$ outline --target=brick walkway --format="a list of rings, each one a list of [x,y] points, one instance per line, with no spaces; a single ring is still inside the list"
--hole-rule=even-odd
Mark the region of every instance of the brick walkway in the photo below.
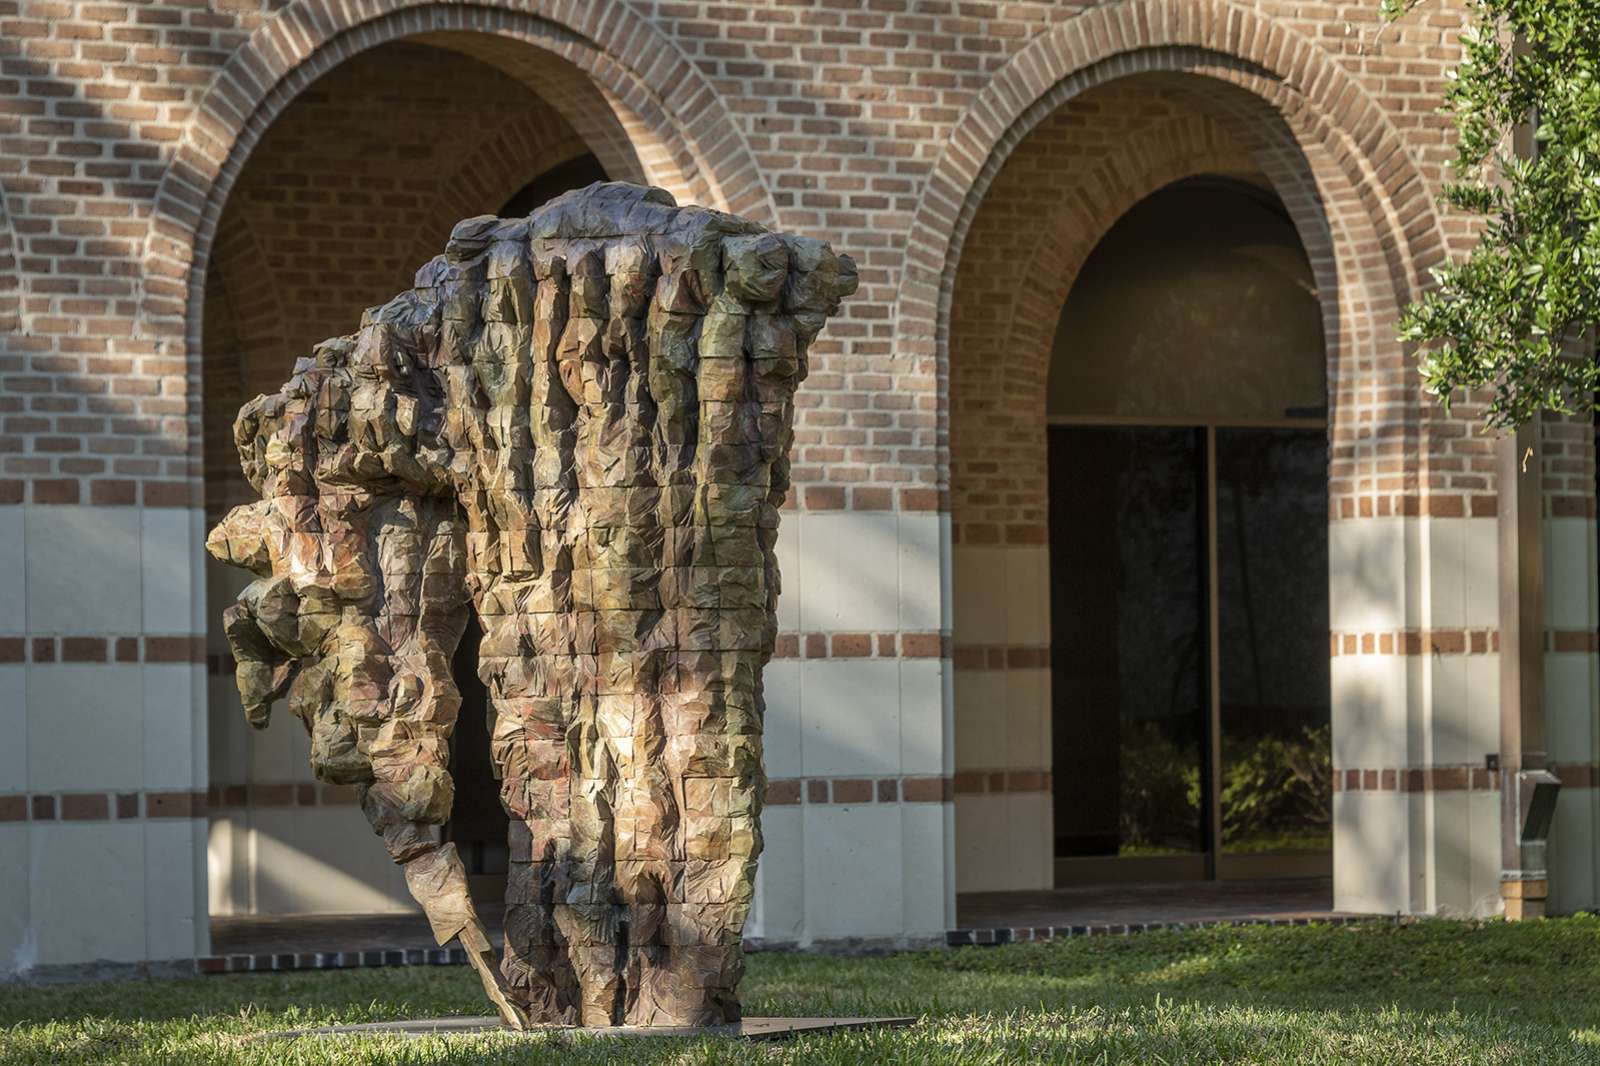
[[[1330,877],[1242,881],[1140,883],[1078,886],[1038,892],[969,893],[958,896],[958,928],[949,933],[948,942],[953,946],[1137,931],[1166,927],[1239,923],[1306,924],[1313,921],[1346,922],[1371,917],[1333,910]]]
[[[1333,911],[1331,883],[1328,877],[1207,883],[1186,882],[1083,886],[1038,892],[972,893],[958,897],[958,927],[946,937],[952,946],[1126,932],[1171,926],[1247,922],[1349,921],[1362,917]],[[212,919],[213,956],[198,962],[202,972],[339,968],[361,966],[452,964],[466,961],[459,949],[438,949],[421,914],[322,914],[297,916],[221,917]],[[480,909],[493,941],[501,939],[502,907],[486,903]]]

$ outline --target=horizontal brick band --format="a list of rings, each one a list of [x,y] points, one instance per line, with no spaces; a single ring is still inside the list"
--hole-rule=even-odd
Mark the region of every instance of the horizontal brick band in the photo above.
[[[69,822],[147,819],[191,818],[204,817],[207,813],[207,794],[203,791],[153,791],[107,792],[22,793],[0,795],[0,822]]]
[[[252,783],[214,784],[207,791],[208,804],[212,811],[250,807],[262,808],[352,806],[358,803],[356,790],[353,786],[333,785],[311,782],[256,782]]]
[[[1003,670],[1048,669],[1050,665],[1050,647],[1046,645],[961,644],[955,646],[953,653],[954,664],[957,668],[969,670]]]
[[[950,657],[949,638],[935,632],[916,633],[780,633],[776,638],[773,657],[777,659],[868,658],[921,658],[934,659]],[[236,666],[230,655],[223,654],[206,656],[208,672],[212,674],[231,674]]]
[[[774,659],[864,658],[947,658],[952,652],[949,638],[937,632],[867,633],[779,633],[774,646]]]
[[[205,975],[256,972],[421,966],[465,965],[467,961],[465,950],[459,947],[439,948],[388,948],[377,947],[368,950],[336,952],[308,952],[247,955],[208,956],[194,960],[196,973]]]
[[[977,770],[959,771],[953,776],[956,794],[1007,793],[1028,793],[1051,792],[1053,788],[1053,776],[1050,770],[1037,769]]]
[[[1477,655],[1498,653],[1500,645],[1498,629],[1410,629],[1358,632],[1335,631],[1330,634],[1330,653],[1333,657],[1360,655]],[[1544,650],[1555,653],[1600,653],[1600,632],[1583,629],[1550,629],[1545,631]]]
[[[1491,494],[1433,494],[1426,496],[1408,494],[1343,496],[1330,500],[1330,520],[1392,517],[1494,517],[1497,512],[1497,497]]]
[[[1589,630],[1553,629],[1546,631],[1545,651],[1557,653],[1600,653],[1600,632]]]
[[[1499,649],[1499,631],[1491,629],[1421,629],[1407,628],[1388,631],[1368,631],[1358,632],[1336,631],[1330,633],[1330,655],[1334,657],[1361,655],[1393,655],[1416,656],[1436,654],[1448,655],[1497,653]]]
[[[1499,772],[1489,770],[1480,765],[1386,768],[1336,769],[1333,774],[1333,791],[1338,792],[1407,792],[1499,791]]]
[[[144,635],[114,636],[22,636],[0,637],[0,663],[205,663],[205,639],[204,635]]]
[[[765,801],[770,807],[801,804],[841,804],[951,802],[954,794],[953,780],[949,777],[926,775],[876,778],[866,777],[826,778],[777,778],[768,780]]]
[[[784,503],[784,510],[821,511],[895,511],[932,512],[949,511],[948,495],[933,487],[904,487],[897,489],[887,487],[810,484],[791,490]]]
[[[1333,789],[1337,792],[1443,792],[1460,791],[1489,792],[1498,791],[1500,786],[1500,770],[1490,770],[1483,766],[1433,766],[1433,767],[1337,769],[1333,775]],[[1565,787],[1576,788],[1600,787],[1600,764],[1565,764],[1549,766]]]
[[[826,778],[776,778],[768,780],[766,801],[770,805],[791,805],[803,802],[844,804],[910,802],[948,802],[953,792],[951,778],[928,775],[878,778],[858,777]],[[302,782],[215,784],[208,791],[208,804],[213,811],[251,807],[320,807],[353,805],[356,801],[355,790],[351,787]]]
[[[200,479],[176,480],[58,477],[39,477],[30,479],[0,479],[0,505],[21,503],[25,500],[36,505],[142,506],[148,508],[199,508],[203,506],[204,485]]]
[[[27,479],[0,479],[0,505],[30,503],[37,505],[140,506],[148,508],[203,508],[204,488],[202,481],[42,477]],[[785,511],[844,511],[949,513],[948,494],[936,488],[810,484],[793,489],[780,508]]]

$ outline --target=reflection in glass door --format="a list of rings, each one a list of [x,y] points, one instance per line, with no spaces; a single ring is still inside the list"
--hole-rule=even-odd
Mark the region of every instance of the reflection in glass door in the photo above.
[[[1236,872],[1314,872],[1317,863],[1288,859],[1331,852],[1331,761],[1328,608],[1327,446],[1324,428],[1218,428],[1213,432],[1219,622],[1221,775],[1219,795],[1221,851]],[[1255,858],[1281,855],[1276,865]]]
[[[1049,429],[1054,802],[1059,882],[1316,874],[1329,870],[1330,769],[1327,621],[1326,435],[1322,424],[1290,422],[1274,426],[1097,425],[1086,420]]]

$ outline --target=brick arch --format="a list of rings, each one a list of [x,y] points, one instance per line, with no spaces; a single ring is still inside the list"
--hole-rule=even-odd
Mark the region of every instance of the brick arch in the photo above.
[[[1030,254],[1019,260],[1015,276],[1031,282],[1017,291],[1003,350],[1029,354],[1043,353],[1046,365],[1058,318],[1085,261],[1119,219],[1140,202],[1166,186],[1188,177],[1233,171],[1242,160],[1231,147],[1206,141],[1192,122],[1177,120],[1129,139],[1063,193],[1082,202],[1083,211],[1072,219],[1054,216],[1040,232]]]
[[[1232,170],[1241,160],[1233,148],[1208,141],[1194,122],[1180,118],[1124,141],[1062,194],[1081,202],[1081,210],[1070,216],[1060,212],[1045,221],[1028,256],[1019,259],[1014,276],[1026,282],[1016,288],[1003,350],[1030,354],[1043,351],[1047,363],[1059,315],[1087,258],[1121,217],[1145,198],[1169,184],[1189,177]],[[1308,259],[1317,289],[1327,351],[1337,353],[1341,314],[1336,241],[1310,179],[1309,165],[1297,166],[1280,154],[1285,145],[1251,127],[1225,124],[1223,129],[1238,143],[1284,205]]]
[[[675,194],[770,222],[776,213],[741,133],[703,75],[657,29],[626,6],[590,4],[580,0],[535,0],[533,14],[485,4],[438,3],[433,0],[393,0],[380,11],[358,13],[328,0],[296,0],[256,30],[231,57],[200,102],[155,197],[146,252],[140,326],[156,337],[182,338],[190,351],[198,345],[206,258],[229,190],[263,131],[307,85],[350,56],[388,42],[407,38],[465,52],[518,78],[555,107],[583,136],[611,174],[664,185]],[[679,115],[693,116],[692,126],[679,121]]]
[[[957,295],[950,322],[951,350],[962,353],[949,364],[950,478],[953,540],[968,544],[1039,544],[1045,539],[1047,489],[1044,444],[1047,381],[1055,329],[1061,309],[1084,262],[1115,223],[1141,200],[1174,181],[1204,173],[1259,174],[1261,164],[1228,127],[1211,117],[1185,109],[1096,149],[1064,184],[1048,178],[1034,193],[1047,190],[1048,214],[1032,214],[1038,201],[1003,199],[1004,214],[986,220],[980,211],[975,229],[988,239],[964,263],[952,285]],[[997,195],[1036,184],[1040,173],[1030,170],[995,186]],[[1067,120],[1053,135],[1068,138],[1105,136],[1062,115]],[[1094,101],[1095,114],[1116,117],[1131,101]],[[1027,224],[1027,242],[1018,240],[1018,227]],[[1018,161],[1033,162],[1033,153],[1022,152]]]
[[[212,413],[229,412],[224,418],[202,418],[201,439],[207,465],[202,471],[206,484],[205,503],[210,519],[219,519],[230,506],[250,500],[248,488],[233,457],[232,415],[254,392],[249,355],[256,352],[281,353],[285,348],[282,328],[283,308],[275,272],[271,270],[253,228],[245,219],[237,219],[220,232],[209,261],[211,296],[203,324],[202,367]]]
[[[1444,242],[1427,184],[1388,119],[1351,75],[1303,36],[1227,0],[1136,0],[1126,4],[1103,6],[1062,23],[1029,44],[1000,70],[958,121],[925,186],[908,235],[906,261],[896,301],[896,349],[909,356],[934,356],[939,368],[940,410],[948,411],[949,327],[953,282],[971,220],[1002,166],[1028,133],[1059,106],[1089,88],[1127,76],[1176,71],[1217,86],[1219,105],[1251,125],[1283,124],[1306,163],[1315,198],[1349,235],[1352,253],[1370,235],[1379,256],[1356,254],[1347,267],[1366,277],[1365,295],[1363,337],[1376,337],[1374,324],[1392,320],[1399,306],[1420,288],[1422,272],[1444,256]],[[1340,321],[1334,330],[1351,333],[1349,322]]]
[[[552,168],[593,151],[588,142],[553,114],[545,111],[530,111],[524,118],[501,130],[495,138],[470,155],[442,184],[441,193],[427,209],[419,213],[416,237],[412,241],[411,263],[417,267],[439,253],[453,224],[468,215],[495,211],[530,181]]]

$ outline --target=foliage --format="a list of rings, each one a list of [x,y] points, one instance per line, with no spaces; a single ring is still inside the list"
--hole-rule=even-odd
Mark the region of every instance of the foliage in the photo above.
[[[1461,63],[1450,77],[1444,105],[1459,132],[1453,182],[1445,190],[1446,202],[1482,220],[1481,239],[1468,258],[1435,270],[1436,288],[1424,294],[1402,317],[1401,338],[1425,346],[1421,366],[1428,388],[1447,405],[1455,390],[1493,389],[1486,422],[1497,428],[1523,424],[1541,410],[1569,413],[1592,409],[1600,370],[1590,355],[1587,332],[1600,317],[1600,0],[1471,0]],[[1529,116],[1536,116],[1535,150],[1518,155],[1513,133]],[[1382,0],[1385,17],[1399,19],[1422,0]]]
[[[1194,744],[1177,744],[1157,722],[1124,719],[1121,734],[1119,781],[1119,836],[1124,852],[1162,850],[1193,850],[1199,845],[1200,799],[1199,757]]]
[[[1325,725],[1315,729],[1307,727],[1291,739],[1265,735],[1241,745],[1238,752],[1225,751],[1222,797],[1224,844],[1230,844],[1245,838],[1313,826],[1328,826],[1331,822],[1332,775],[1331,760],[1331,728]]]
[[[909,1014],[923,1019],[915,1029],[814,1036],[769,1045],[747,1045],[721,1039],[664,1038],[644,1042],[552,1035],[518,1041],[504,1037],[256,1042],[254,1034],[312,1025],[482,1011],[481,992],[466,967],[250,975],[28,989],[0,986],[0,1064],[229,1064],[236,1066],[341,1066],[345,1064],[682,1063],[1103,1063],[1400,1064],[1404,1066],[1477,1066],[1534,1062],[1564,1066],[1600,1061],[1600,919],[1581,917],[1524,924],[1379,921],[1351,926],[1221,928],[905,954],[877,958],[768,954],[751,956],[746,1009],[757,1015]]]
[[[1221,800],[1224,845],[1233,850],[1249,841],[1277,837],[1286,841],[1316,839],[1315,831],[1331,825],[1332,768],[1330,727],[1304,727],[1294,736],[1229,737],[1225,743]],[[1119,825],[1123,854],[1151,854],[1166,850],[1194,850],[1199,842],[1201,787],[1199,749],[1193,744],[1177,744],[1155,721],[1127,721],[1122,730]]]

